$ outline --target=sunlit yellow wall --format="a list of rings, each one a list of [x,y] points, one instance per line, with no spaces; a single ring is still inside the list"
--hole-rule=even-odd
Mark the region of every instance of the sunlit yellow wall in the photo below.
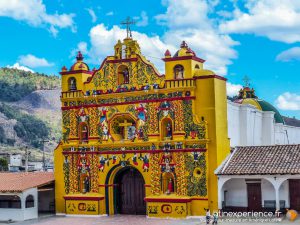
[[[62,146],[60,143],[59,146],[55,149],[54,154],[54,166],[55,186],[55,199],[56,213],[65,213],[65,204],[63,196],[65,195],[64,182],[63,165],[63,161]]]
[[[196,83],[197,87],[196,93],[197,97],[196,96],[195,112],[201,117],[208,121],[208,134],[209,138],[208,149],[208,190],[209,206],[210,210],[218,210],[217,182],[217,178],[214,173],[215,170],[221,163],[229,153],[230,149],[229,144],[227,124],[227,111],[226,88],[226,82],[221,79],[215,78],[212,76],[207,78],[201,79],[197,79]]]

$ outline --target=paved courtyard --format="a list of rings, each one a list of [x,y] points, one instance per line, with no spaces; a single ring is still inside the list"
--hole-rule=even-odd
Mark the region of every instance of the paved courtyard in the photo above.
[[[75,217],[55,216],[43,218],[37,220],[33,220],[22,222],[13,223],[13,225],[105,225],[149,225],[193,225],[206,224],[204,219],[194,219],[196,218],[179,220],[171,219],[148,219],[144,216],[122,215],[116,215],[118,216],[100,217]],[[219,224],[227,225],[234,224],[244,224],[246,225],[251,224],[251,225],[260,223],[268,225],[271,224],[282,224],[286,225],[291,224],[300,224],[300,219],[297,220],[292,222],[285,220],[281,222],[264,222],[258,221],[246,222],[242,222],[242,223],[238,221],[232,222],[219,221],[218,225]]]

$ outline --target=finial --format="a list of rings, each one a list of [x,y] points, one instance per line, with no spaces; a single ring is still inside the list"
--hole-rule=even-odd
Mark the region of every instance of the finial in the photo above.
[[[134,25],[136,22],[129,17],[127,17],[126,20],[121,22],[121,25],[126,25],[127,37],[128,38],[132,38],[132,35],[130,25]]]
[[[244,83],[244,87],[249,87],[250,85],[250,79],[246,74],[243,79]]]
[[[187,48],[188,46],[186,42],[184,41],[183,40],[180,46],[182,48]]]
[[[66,66],[63,66],[61,70],[62,71],[64,72],[68,70],[67,69]]]
[[[171,56],[171,54],[169,50],[167,49],[164,55],[166,56],[164,57]]]
[[[76,57],[77,61],[82,61],[84,57],[83,56],[81,52],[82,51],[78,51],[77,56]]]

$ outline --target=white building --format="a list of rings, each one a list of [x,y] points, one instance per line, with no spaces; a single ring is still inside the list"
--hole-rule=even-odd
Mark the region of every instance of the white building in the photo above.
[[[0,215],[1,221],[20,221],[37,218],[39,212],[54,212],[55,209],[54,204],[54,178],[53,173],[43,172],[29,173],[0,173]]]
[[[281,210],[284,212],[285,207],[300,211],[300,145],[274,145],[272,146],[258,146],[236,147],[222,164],[215,172],[218,177],[218,207],[224,211],[255,211],[257,212],[263,210],[270,211]]]
[[[295,144],[300,144],[300,121],[298,120],[281,116],[277,109],[269,103],[256,97],[253,89],[246,87],[240,91],[238,98],[233,102],[228,100],[228,133],[232,147],[237,146],[253,146],[272,145]]]

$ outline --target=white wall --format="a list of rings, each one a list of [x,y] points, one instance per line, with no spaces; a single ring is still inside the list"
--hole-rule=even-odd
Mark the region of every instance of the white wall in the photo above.
[[[247,186],[245,180],[246,179],[233,178],[225,183],[223,187],[223,192],[226,191],[227,191],[226,196],[226,206],[232,206],[243,207],[247,207],[247,200],[248,202],[247,195]]]
[[[224,191],[227,191],[226,196],[226,206],[247,207],[248,205],[247,189],[247,185],[245,179],[243,178],[231,178],[231,179],[225,182],[222,189],[222,193],[224,193]],[[264,201],[267,200],[271,200],[275,201],[276,197],[275,196],[275,190],[273,184],[269,181],[265,179],[261,179],[262,201],[262,207],[264,207]],[[279,191],[279,200],[284,200],[285,202],[285,208],[289,208],[290,204],[289,197],[289,181],[287,180],[281,184]],[[224,195],[220,196],[222,197],[221,201],[224,201]],[[258,177],[254,178],[257,179]]]
[[[273,200],[273,202],[276,198],[275,194],[275,190],[273,186],[273,184],[266,180],[262,179],[261,181],[262,197],[262,205],[264,208],[264,201],[267,200]]]
[[[237,146],[259,146],[264,145],[287,144],[300,144],[300,128],[284,125],[279,123],[275,123],[274,116],[275,112],[261,111],[251,105],[244,105],[228,101],[228,134],[230,139],[230,143],[232,147]]]
[[[19,209],[4,208],[0,208],[0,217],[2,221],[10,220],[10,219],[14,221],[21,221],[29,219],[37,218],[38,217],[37,200],[37,188],[32,188],[20,193],[0,193],[2,195],[17,195],[20,197],[21,201],[21,208]],[[25,204],[26,198],[29,195],[33,195],[34,199],[34,207],[32,208],[25,208]]]

